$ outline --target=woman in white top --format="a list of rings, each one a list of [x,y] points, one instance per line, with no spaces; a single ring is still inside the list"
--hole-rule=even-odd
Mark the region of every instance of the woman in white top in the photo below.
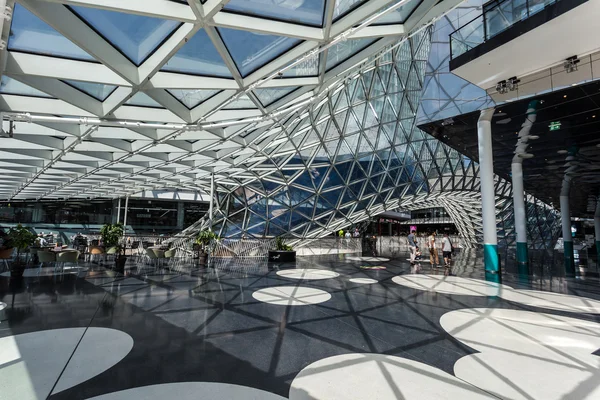
[[[442,240],[442,254],[443,252],[444,265],[447,267],[451,266],[450,265],[452,254],[452,245],[448,236],[448,234],[444,234],[444,236]]]

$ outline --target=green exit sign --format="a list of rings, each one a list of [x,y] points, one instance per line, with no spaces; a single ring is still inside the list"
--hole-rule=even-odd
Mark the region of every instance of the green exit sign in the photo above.
[[[561,122],[559,121],[555,121],[557,122],[551,122],[549,126],[551,132],[552,131],[559,130],[561,126]]]

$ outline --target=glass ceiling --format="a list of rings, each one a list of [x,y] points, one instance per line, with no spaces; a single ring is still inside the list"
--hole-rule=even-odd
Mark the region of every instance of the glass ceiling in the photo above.
[[[336,21],[348,13],[362,4],[366,3],[367,0],[335,0],[335,5],[333,13],[333,21]]]
[[[283,87],[279,88],[274,88],[258,89],[254,90],[262,105],[266,107],[270,105],[276,101],[282,98],[293,91],[297,89],[297,87]]]
[[[14,79],[10,78],[6,76],[2,76],[0,84],[0,93],[39,97],[51,98],[51,96],[45,93],[20,82]]]
[[[79,198],[121,195],[133,190],[183,182],[194,188],[204,185],[208,170],[214,170],[233,186],[253,178],[251,166],[270,153],[274,141],[280,140],[281,124],[273,119],[292,121],[315,104],[308,102],[328,96],[322,91],[336,81],[350,77],[354,69],[339,77],[331,71],[354,66],[353,56],[359,52],[371,56],[399,39],[397,26],[380,26],[365,34],[369,39],[348,40],[310,57],[303,56],[328,44],[340,34],[358,25],[376,13],[364,0],[231,0],[223,3],[180,0],[146,2],[93,0],[67,2],[28,0],[14,5],[7,46],[8,58],[0,85],[0,96],[6,112],[63,117],[90,117],[142,123],[151,121],[173,127],[195,124],[222,124],[227,128],[196,131],[164,129],[129,129],[104,126],[55,160],[44,159],[42,154],[33,156],[26,176],[13,188],[11,183],[0,183],[0,199],[47,198]],[[404,23],[410,26],[414,7],[426,12],[433,7],[432,2],[409,0],[401,9],[377,23],[382,25]],[[64,169],[73,168],[76,181],[40,189],[39,181],[53,181],[38,165],[57,163]],[[88,169],[89,161],[102,161],[98,154],[109,151],[116,162]],[[52,126],[60,135],[71,136],[77,129],[60,122]],[[62,25],[62,18],[71,14],[82,20],[82,24]],[[301,57],[305,57],[301,62],[278,76],[277,71]],[[284,108],[289,104],[302,102],[293,116]],[[30,131],[40,127],[40,134],[48,134],[47,128],[34,123]],[[180,142],[195,140],[193,152]],[[277,83],[262,82],[263,78],[276,75]],[[116,182],[116,178],[127,178],[128,186]],[[336,23],[327,22],[326,15],[331,15]],[[244,93],[232,103],[231,97]],[[116,50],[125,56],[115,58]],[[24,150],[31,145],[23,141]],[[342,18],[351,12],[352,18]]]
[[[323,27],[323,19],[325,8],[325,0],[286,0],[282,1],[262,0],[231,0],[225,5],[224,10],[238,13],[246,15],[251,15],[271,18],[275,20],[287,21],[304,25]]]
[[[19,51],[50,56],[63,57],[81,60],[92,61],[96,61],[93,57],[74,44],[46,23],[37,17],[24,7],[17,3],[14,9],[8,45],[8,50]]]
[[[166,71],[211,76],[231,78],[231,73],[216,49],[205,30],[201,29],[163,66],[162,70]]]
[[[176,89],[174,90],[168,90],[169,93],[175,97],[187,107],[187,108],[191,109],[213,96],[219,92],[219,90],[186,90]]]
[[[128,100],[125,104],[128,105],[157,108],[165,108],[161,104],[157,102],[145,93],[143,92],[138,92]]]
[[[153,51],[180,25],[177,21],[167,20],[106,10],[76,6],[69,7],[80,17],[110,42],[136,65],[142,64]]]
[[[326,64],[326,70],[329,70],[342,63],[368,46],[376,41],[378,39],[366,38],[362,38],[362,39],[346,40],[335,45],[328,49]]]
[[[225,28],[219,28],[218,30],[241,75],[244,77],[248,75],[286,52],[293,47],[301,42],[301,40],[288,37],[278,36]]]
[[[62,81],[89,95],[100,101],[104,101],[116,88],[117,86],[94,83],[85,82],[70,80],[64,80]]]

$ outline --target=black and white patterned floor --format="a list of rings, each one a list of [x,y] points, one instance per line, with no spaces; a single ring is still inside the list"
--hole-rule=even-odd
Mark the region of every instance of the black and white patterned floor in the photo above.
[[[598,279],[532,278],[504,275],[502,283],[486,281],[479,257],[460,255],[451,270],[433,268],[427,263],[411,267],[402,253],[396,257],[374,259],[355,255],[300,258],[294,266],[250,262],[243,266],[224,263],[209,269],[178,267],[177,271],[137,265],[124,276],[90,263],[56,276],[49,269],[16,281],[0,275],[0,302],[6,303],[6,320],[0,323],[0,399],[167,399],[286,399],[295,400],[382,399],[599,399],[600,395],[600,357],[595,355],[600,346],[600,291]]]

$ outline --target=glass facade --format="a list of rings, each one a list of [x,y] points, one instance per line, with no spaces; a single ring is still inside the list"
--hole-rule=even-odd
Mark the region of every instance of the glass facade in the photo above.
[[[95,200],[72,200],[60,202],[16,203],[5,203],[0,206],[0,228],[9,226],[17,223],[36,225],[45,225],[50,224],[57,229],[66,228],[72,228],[76,225],[81,230],[97,230],[100,225],[117,222],[117,200],[105,199],[97,199]],[[178,232],[194,223],[205,216],[208,209],[208,202],[190,201],[177,201],[138,199],[129,199],[127,225],[132,227],[138,233],[149,233],[155,231],[168,232]],[[120,221],[123,222],[125,211],[125,200],[121,199]]]
[[[218,212],[214,228],[223,237],[271,237],[285,234],[300,239],[326,236],[340,229],[359,224],[386,210],[414,211],[426,208],[445,216],[455,227],[465,242],[476,246],[482,239],[481,203],[479,190],[478,165],[436,139],[417,128],[416,119],[426,72],[432,31],[428,30],[406,42],[388,56],[379,58],[372,67],[367,67],[329,93],[327,101],[312,109],[302,118],[294,117],[285,121],[286,131],[273,137],[265,152],[269,157],[256,169],[272,171],[267,177],[233,189],[220,188],[218,199]],[[531,222],[532,239],[540,248],[548,244],[559,233],[555,210],[533,199],[527,212]],[[514,241],[514,226],[510,183],[496,176],[497,209],[500,245],[511,245]]]

